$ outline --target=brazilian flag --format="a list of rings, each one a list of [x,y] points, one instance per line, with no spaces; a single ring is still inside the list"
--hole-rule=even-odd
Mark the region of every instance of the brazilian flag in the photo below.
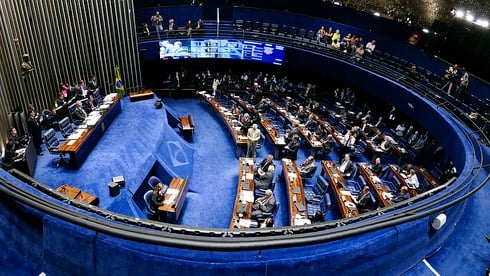
[[[124,86],[122,82],[121,77],[120,70],[118,66],[115,66],[115,87],[116,93],[123,95],[125,94]]]

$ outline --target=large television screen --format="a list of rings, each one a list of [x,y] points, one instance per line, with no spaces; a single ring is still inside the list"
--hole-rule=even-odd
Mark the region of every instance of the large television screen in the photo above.
[[[268,43],[234,39],[182,39],[180,40],[165,40],[159,41],[160,53],[160,59],[166,60],[169,59],[196,58],[220,58],[229,59],[252,60],[279,65],[283,65],[284,51],[284,46]]]

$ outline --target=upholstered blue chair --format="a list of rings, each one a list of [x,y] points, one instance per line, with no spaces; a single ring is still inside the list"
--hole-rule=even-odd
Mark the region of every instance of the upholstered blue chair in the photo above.
[[[48,150],[51,154],[58,154],[60,158],[53,160],[53,164],[57,166],[55,167],[60,167],[61,165],[68,164],[68,162],[64,156],[64,153],[60,152],[58,150],[64,140],[61,140],[57,138],[56,133],[53,128],[52,128],[45,132],[43,136],[43,141],[46,146]]]
[[[146,192],[143,197],[145,204],[146,210],[146,214],[149,219],[153,219],[156,217],[156,213],[151,207],[151,197],[153,192],[154,191],[150,190]]]
[[[152,189],[154,188],[156,184],[161,183],[161,181],[158,177],[154,176],[151,176],[148,180],[148,184],[151,188]]]
[[[73,133],[74,129],[70,120],[68,117],[66,117],[64,118],[58,122],[59,128],[61,133],[65,138],[69,136],[69,135]]]

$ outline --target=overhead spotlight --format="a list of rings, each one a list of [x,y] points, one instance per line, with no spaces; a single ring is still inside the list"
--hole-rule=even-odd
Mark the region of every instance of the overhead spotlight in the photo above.
[[[489,26],[489,21],[487,20],[479,19],[475,22],[478,26],[479,25],[483,27],[488,28]]]
[[[455,15],[457,18],[463,18],[465,13],[464,12],[463,10],[456,10]]]
[[[341,6],[341,3],[336,1],[332,4],[336,5]]]
[[[379,17],[380,15],[380,13],[379,12],[375,12],[372,14]]]
[[[429,33],[430,31],[428,30],[430,29],[424,28],[421,30],[425,33]]]
[[[467,12],[465,19],[469,22],[473,22],[474,20],[474,16],[472,14],[468,13]]]

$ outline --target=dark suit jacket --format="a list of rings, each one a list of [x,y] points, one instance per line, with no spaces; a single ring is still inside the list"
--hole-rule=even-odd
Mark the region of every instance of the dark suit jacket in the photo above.
[[[347,164],[343,173],[345,175],[349,174],[349,175],[353,173],[355,169],[354,164],[350,159]],[[339,169],[342,165],[343,161],[344,162],[343,159],[339,166]]]
[[[300,176],[303,178],[311,178],[314,174],[316,171],[316,166],[314,162],[305,166],[301,166],[300,169]]]
[[[159,206],[163,205],[163,202],[164,196],[159,194],[152,193],[150,204],[151,208],[155,211],[157,210]]]
[[[81,110],[78,108],[76,108],[73,113],[72,116],[73,116],[73,120],[75,124],[81,124],[86,118],[86,113],[85,113]]]
[[[265,172],[263,175],[259,176],[259,179],[255,181],[256,188],[263,189],[270,189],[273,176],[272,172]]]
[[[31,118],[29,117],[27,120],[28,131],[29,135],[31,135],[33,139],[34,144],[35,144],[38,151],[41,150],[42,138],[42,128],[35,118]]]
[[[377,164],[373,166],[371,170],[374,173],[378,176],[380,176],[382,171],[382,166],[381,164]]]
[[[295,160],[297,159],[297,153],[299,149],[300,145],[299,141],[292,141],[286,146],[289,148],[285,148],[285,155],[284,157],[288,159]]]
[[[271,162],[267,162],[267,158],[266,158],[262,160],[257,167],[257,168],[261,168],[264,172],[267,172],[269,167],[269,166],[273,165],[274,167],[274,163],[271,159]]]

